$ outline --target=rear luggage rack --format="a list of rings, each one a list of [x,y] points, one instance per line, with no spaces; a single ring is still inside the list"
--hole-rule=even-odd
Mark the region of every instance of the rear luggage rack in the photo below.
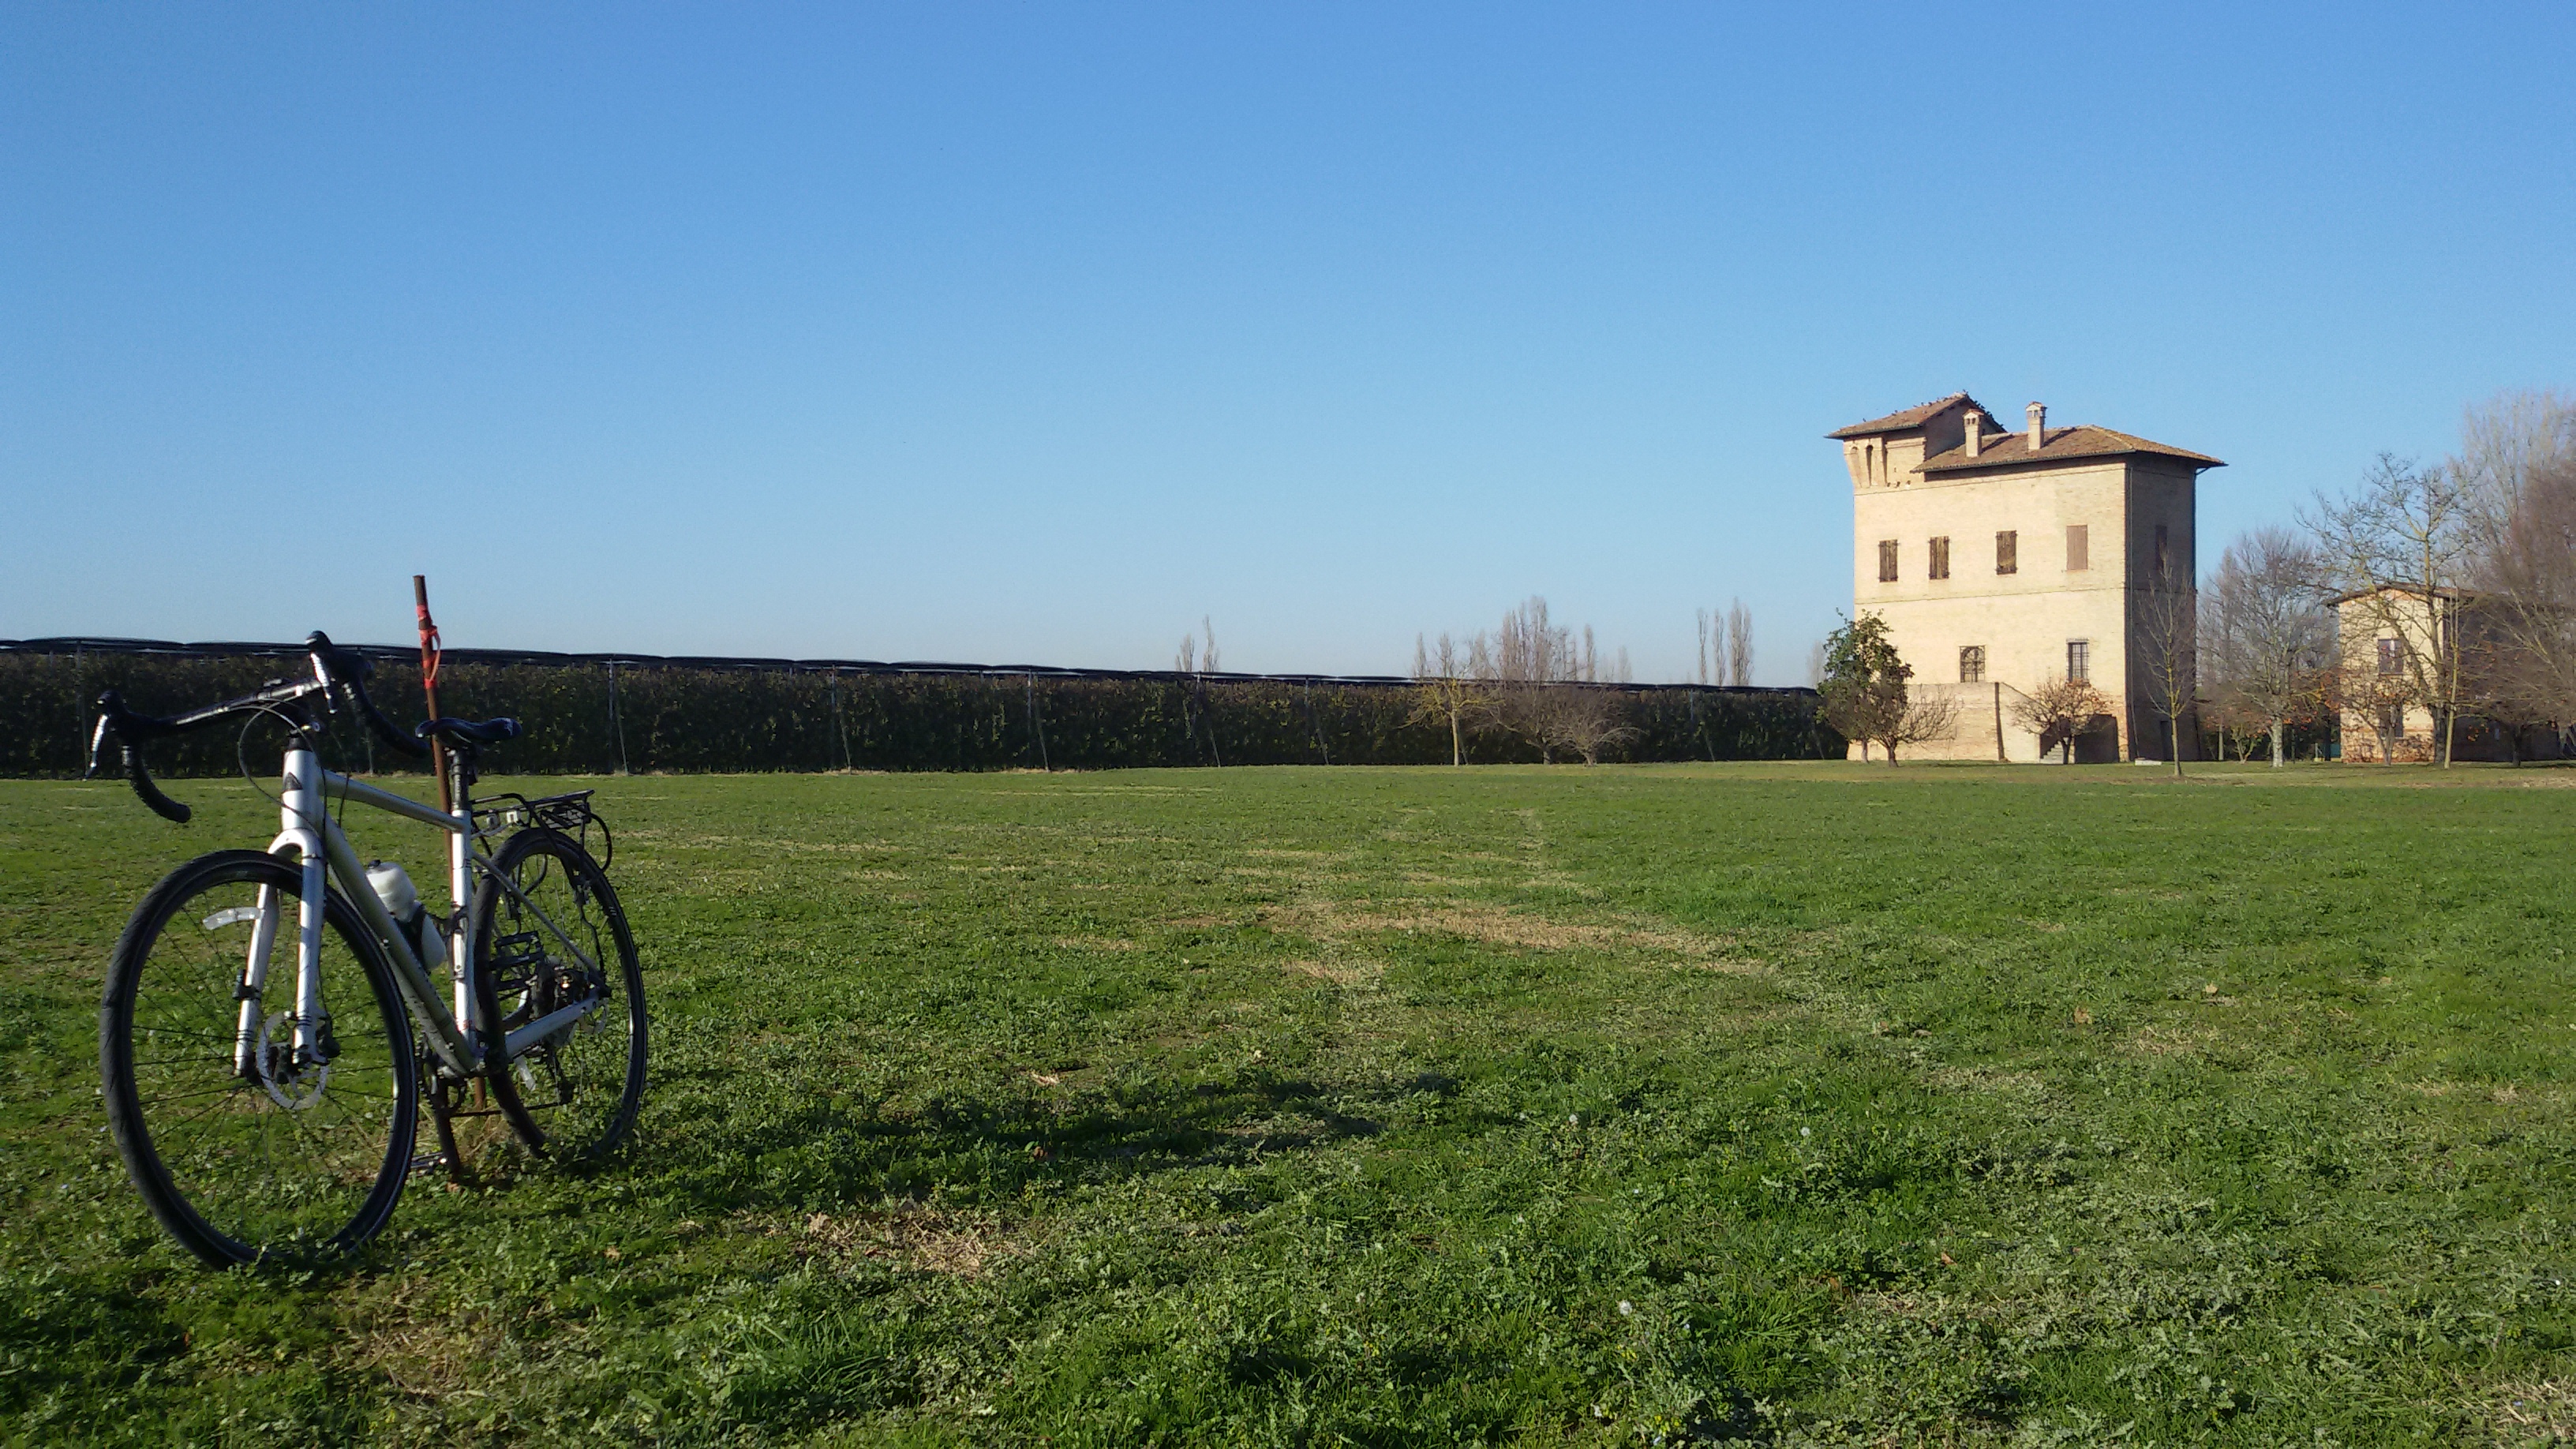
[[[511,792],[486,797],[492,804],[475,812],[477,830],[484,833],[517,828],[543,828],[574,837],[588,851],[588,833],[595,827],[602,838],[601,848],[593,853],[603,871],[613,862],[613,837],[607,825],[591,807],[592,788],[533,799]]]

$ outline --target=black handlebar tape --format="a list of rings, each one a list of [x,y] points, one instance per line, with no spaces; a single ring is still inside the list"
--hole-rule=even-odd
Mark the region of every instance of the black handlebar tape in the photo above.
[[[363,723],[387,746],[408,757],[419,758],[430,754],[427,746],[406,735],[373,704],[364,683],[373,671],[373,661],[365,655],[337,648],[323,631],[308,634],[307,648],[320,665],[327,681],[346,690]]]
[[[405,734],[374,705],[363,684],[354,678],[348,688],[362,718],[377,737],[399,753],[415,758],[426,757],[430,752],[427,745]]]
[[[122,759],[129,782],[138,798],[155,813],[175,823],[186,824],[193,816],[188,806],[170,798],[159,789],[146,770],[140,751],[135,745],[120,741]]]

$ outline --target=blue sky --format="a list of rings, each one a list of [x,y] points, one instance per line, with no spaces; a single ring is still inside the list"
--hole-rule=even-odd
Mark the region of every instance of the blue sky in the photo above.
[[[1755,614],[1762,678],[1791,683],[1849,595],[1849,491],[1827,429],[1965,387],[2010,416],[2025,402],[2227,458],[2200,493],[2206,547],[2355,477],[2377,449],[2438,456],[2467,404],[2503,388],[2576,384],[2576,7],[1343,7],[17,6],[0,45],[0,635],[403,638],[411,572],[427,572],[451,644],[1155,666],[1207,615],[1232,669],[1397,670],[1418,631],[1472,630],[1533,591],[1662,679],[1691,668],[1695,610],[1740,595]]]

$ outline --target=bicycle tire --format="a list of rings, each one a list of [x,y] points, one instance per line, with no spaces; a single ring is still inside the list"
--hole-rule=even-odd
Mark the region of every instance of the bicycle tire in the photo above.
[[[295,1061],[291,1013],[297,970],[296,922],[304,878],[297,864],[258,851],[210,853],[180,867],[156,885],[132,915],[113,956],[101,1005],[101,1076],[110,1129],[134,1185],[165,1232],[200,1260],[217,1268],[259,1262],[311,1263],[345,1255],[371,1239],[392,1216],[409,1172],[419,1110],[417,1051],[408,1014],[378,947],[345,899],[326,892],[323,959],[326,1062]],[[273,889],[278,926],[263,1004],[285,1002],[260,1030],[249,1075],[235,1069],[238,989],[264,891]],[[371,1009],[350,1002],[362,979]]]
[[[486,881],[477,906],[473,940],[478,1003],[489,1055],[510,1031],[594,993],[613,992],[619,999],[487,1074],[494,1102],[531,1151],[572,1165],[605,1159],[619,1148],[640,1110],[647,1060],[648,1019],[639,960],[626,917],[607,876],[576,840],[551,829],[530,828],[510,837],[493,860],[494,873],[518,886],[524,902]],[[559,926],[602,969],[584,972],[553,932]]]

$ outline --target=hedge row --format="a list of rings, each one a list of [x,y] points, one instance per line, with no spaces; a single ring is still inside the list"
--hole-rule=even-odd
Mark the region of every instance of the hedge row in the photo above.
[[[442,711],[465,717],[517,716],[528,734],[486,756],[494,771],[542,773],[1059,769],[1268,764],[1438,764],[1450,759],[1446,725],[1411,721],[1412,693],[1400,684],[1171,675],[1080,677],[986,673],[846,672],[480,663],[449,659],[441,676]],[[121,689],[132,708],[161,714],[241,693],[296,669],[292,657],[0,652],[0,775],[60,776],[83,768],[92,701],[102,688]],[[1841,758],[1845,743],[1818,721],[1811,691],[1600,686],[1622,694],[1636,734],[1605,757],[1626,760]],[[232,775],[245,742],[237,726],[155,744],[148,759],[157,774]],[[380,668],[377,699],[399,721],[421,717],[421,693],[415,670]],[[333,727],[338,755],[350,765],[386,770],[418,767],[368,743],[344,718]],[[1481,763],[1535,760],[1537,751],[1508,736],[1489,731],[1470,737],[1470,758]],[[261,724],[248,742],[250,765],[263,773],[275,767],[276,729]]]

